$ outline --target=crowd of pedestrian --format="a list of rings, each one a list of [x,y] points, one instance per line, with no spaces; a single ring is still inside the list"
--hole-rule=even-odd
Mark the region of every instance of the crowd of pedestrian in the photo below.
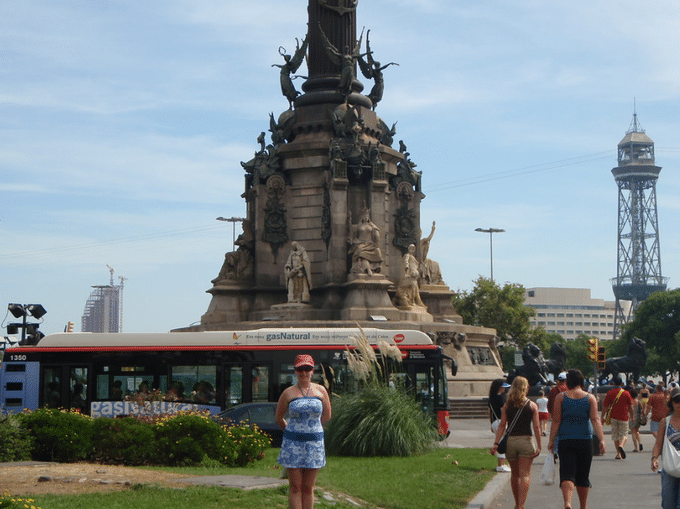
[[[510,471],[512,491],[516,509],[523,509],[529,492],[531,463],[541,450],[541,436],[545,436],[550,422],[550,429],[547,447],[559,465],[559,480],[565,509],[572,509],[573,495],[576,491],[581,509],[587,508],[588,493],[591,486],[589,477],[593,454],[605,455],[606,447],[603,431],[604,426],[610,427],[615,460],[625,460],[629,452],[643,452],[643,445],[640,439],[640,429],[648,424],[656,442],[652,452],[652,470],[661,473],[662,509],[680,509],[680,386],[671,382],[667,391],[664,383],[649,384],[640,379],[637,385],[624,385],[620,377],[614,377],[611,382],[613,386],[604,396],[600,412],[597,397],[579,370],[571,369],[556,376],[554,387],[540,387],[535,402],[528,398],[528,383],[524,377],[514,377],[511,387],[504,379],[495,379],[491,386],[489,400],[489,415],[496,441],[489,452],[498,456],[497,472]],[[499,446],[506,434],[508,439],[504,456],[498,453]],[[505,392],[509,386],[510,390],[506,401]],[[630,434],[632,449],[628,444]],[[504,465],[507,459],[510,469]]]

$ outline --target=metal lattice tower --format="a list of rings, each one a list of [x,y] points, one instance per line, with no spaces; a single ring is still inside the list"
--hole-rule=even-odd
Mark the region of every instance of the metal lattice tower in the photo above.
[[[661,168],[655,165],[654,143],[639,125],[636,112],[634,112],[633,119],[626,135],[618,145],[618,166],[611,170],[618,187],[617,277],[611,280],[616,302],[616,313],[613,339],[618,337],[620,326],[628,322],[638,305],[652,293],[666,290],[666,278],[662,277],[661,266],[656,191],[656,184]],[[627,314],[621,304],[622,299],[632,303]]]

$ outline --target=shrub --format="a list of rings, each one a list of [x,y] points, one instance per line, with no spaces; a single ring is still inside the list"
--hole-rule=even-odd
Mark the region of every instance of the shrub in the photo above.
[[[409,456],[425,452],[433,447],[437,438],[437,431],[430,418],[420,407],[411,394],[400,387],[391,387],[378,384],[370,384],[358,393],[334,398],[333,417],[326,427],[326,445],[330,454],[344,456]]]
[[[98,418],[93,420],[93,452],[92,459],[102,463],[113,464],[138,465],[147,464],[152,461],[152,452],[155,434],[151,426],[133,417],[126,417],[121,419],[105,418]]]
[[[4,416],[0,415],[0,462],[7,462],[27,460],[30,459],[33,442],[27,430],[22,427],[18,417],[12,414]]]
[[[224,459],[226,444],[226,434],[221,426],[208,416],[200,414],[182,414],[160,421],[154,425],[156,437],[154,454],[156,462],[168,465],[189,465],[202,463],[204,457],[224,463]]]
[[[70,462],[87,459],[90,455],[92,450],[92,419],[75,411],[43,408],[32,412],[20,414],[19,418],[23,428],[27,430],[34,441],[31,457],[35,460],[46,461]]]
[[[237,425],[226,428],[226,434],[224,462],[228,465],[241,467],[256,460],[260,460],[264,458],[264,450],[271,446],[271,441],[270,437],[256,426]]]

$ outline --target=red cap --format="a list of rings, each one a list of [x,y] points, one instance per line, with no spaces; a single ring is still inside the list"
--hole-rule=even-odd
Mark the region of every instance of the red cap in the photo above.
[[[309,366],[313,368],[314,368],[315,364],[313,359],[311,355],[307,355],[306,354],[302,355],[298,355],[295,360],[294,364],[294,368],[298,368],[302,366]]]

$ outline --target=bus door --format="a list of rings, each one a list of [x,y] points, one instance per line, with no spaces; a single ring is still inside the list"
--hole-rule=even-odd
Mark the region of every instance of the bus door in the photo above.
[[[226,409],[242,403],[251,402],[268,402],[271,391],[271,366],[266,363],[241,362],[225,364],[222,369],[224,385],[224,405]]]
[[[415,394],[416,400],[427,414],[434,415],[435,391],[436,386],[434,366],[430,363],[422,362],[409,362],[404,365],[407,377],[407,382],[410,388]]]
[[[42,368],[41,386],[40,390],[41,394],[42,405],[52,408],[61,408],[72,409],[86,414],[90,414],[91,386],[89,378],[90,368],[84,365],[67,365],[55,366],[47,365]]]

